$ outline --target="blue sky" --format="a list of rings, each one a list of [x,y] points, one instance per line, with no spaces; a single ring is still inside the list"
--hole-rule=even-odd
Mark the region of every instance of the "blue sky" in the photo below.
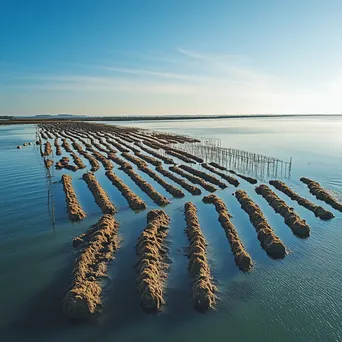
[[[170,114],[342,113],[342,0],[259,0],[205,0],[126,0],[70,1],[34,0],[28,1],[0,0],[0,114],[70,113],[95,115]]]

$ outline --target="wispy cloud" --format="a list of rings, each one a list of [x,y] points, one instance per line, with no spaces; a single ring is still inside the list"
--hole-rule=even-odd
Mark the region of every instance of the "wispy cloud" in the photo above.
[[[342,89],[342,77],[337,75],[333,80],[323,83],[312,91],[308,91],[292,80],[265,72],[255,66],[252,61],[245,57],[236,55],[206,53],[182,48],[177,48],[172,55],[168,56],[168,60],[175,63],[163,63],[164,55],[159,61],[157,55],[153,54],[150,61],[147,54],[144,59],[143,68],[135,67],[129,65],[107,64],[80,65],[75,72],[67,72],[59,74],[39,74],[22,76],[15,81],[10,82],[8,86],[26,92],[65,93],[92,95],[93,99],[106,97],[114,106],[119,94],[125,93],[131,98],[135,108],[139,105],[139,101],[143,101],[144,111],[148,111],[149,106],[160,106],[159,112],[176,110],[182,113],[182,108],[197,113],[205,112],[232,113],[249,113],[264,112],[271,113],[314,112],[316,107],[318,112],[326,108],[333,112],[335,108],[340,108],[339,104],[340,93]],[[140,64],[138,59],[133,65]],[[166,105],[166,99],[171,100]],[[81,110],[86,113],[86,108]]]
[[[87,90],[115,90],[140,92],[173,93],[191,93],[201,95],[223,95],[227,93],[245,95],[254,91],[260,94],[272,79],[269,76],[242,65],[245,61],[237,56],[221,55],[212,55],[195,52],[183,49],[177,49],[176,52],[186,58],[185,62],[192,66],[192,73],[181,70],[177,70],[177,66],[170,70],[165,67],[163,70],[148,68],[133,68],[117,66],[103,65],[95,65],[87,66],[89,75],[72,74],[58,75],[37,75],[31,76],[31,82],[27,82],[24,87],[31,87],[36,89],[40,87],[44,89]],[[93,69],[101,70],[101,74],[106,71],[106,76],[93,76]],[[194,66],[194,59],[197,62]]]
[[[111,71],[116,73],[127,74],[145,76],[170,79],[185,80],[193,80],[197,78],[191,76],[182,74],[167,72],[149,70],[141,69],[134,69],[118,67],[102,66],[97,66],[100,68],[104,70]]]
[[[127,79],[123,77],[101,77],[72,74],[70,75],[40,75],[25,77],[25,84],[14,85],[18,89],[50,91],[48,90],[63,91],[79,91],[104,92],[102,91],[110,92],[114,91],[140,93],[161,94],[187,94],[192,93],[193,88],[184,84],[156,81],[152,81],[147,79],[141,80]]]

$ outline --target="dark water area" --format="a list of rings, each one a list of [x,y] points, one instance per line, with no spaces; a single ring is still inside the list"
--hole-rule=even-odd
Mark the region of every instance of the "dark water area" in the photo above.
[[[48,209],[48,183],[44,166],[37,147],[33,145],[17,150],[16,145],[35,140],[36,129],[33,125],[0,127],[0,168],[1,172],[0,205],[0,301],[0,341],[139,341],[216,341],[227,339],[234,341],[342,341],[342,300],[341,296],[342,280],[341,251],[342,229],[342,214],[316,199],[298,179],[302,176],[311,177],[342,199],[342,120],[337,118],[253,118],[247,119],[129,122],[119,124],[192,136],[221,138],[223,147],[231,147],[293,161],[291,177],[283,181],[303,196],[333,212],[336,217],[330,221],[322,221],[280,192],[275,190],[311,226],[311,236],[305,240],[295,237],[280,215],[276,214],[263,198],[255,193],[253,185],[241,180],[241,186],[261,208],[274,230],[291,252],[282,261],[271,260],[262,249],[247,215],[232,194],[236,189],[232,186],[215,193],[225,201],[241,239],[254,261],[254,269],[246,275],[236,267],[230,247],[213,206],[202,202],[202,196],[193,196],[188,193],[184,199],[174,199],[156,182],[143,173],[138,173],[172,202],[164,209],[171,217],[168,241],[171,260],[164,311],[158,315],[148,315],[142,311],[136,289],[136,275],[134,267],[136,260],[135,243],[146,224],[146,210],[135,214],[120,193],[105,176],[103,168],[96,172],[96,177],[119,211],[115,216],[120,225],[121,246],[109,268],[109,278],[103,281],[103,312],[88,323],[70,324],[62,315],[61,302],[71,283],[71,272],[76,254],[71,245],[72,239],[83,232],[100,218],[101,212],[81,176],[84,170],[75,172],[51,169],[56,225],[52,225]],[[196,204],[202,230],[208,244],[208,257],[215,283],[219,290],[219,301],[215,311],[203,315],[193,309],[191,297],[191,283],[187,268],[188,261],[183,249],[189,244],[184,233],[185,224],[183,210],[185,202],[190,200]],[[63,173],[72,174],[74,187],[80,202],[87,214],[87,218],[78,224],[68,221],[64,192],[60,180]],[[122,171],[115,166],[114,171],[129,187],[147,203],[148,210],[158,208],[145,193]],[[89,161],[82,159],[89,169]],[[55,162],[62,156],[54,156]],[[167,179],[170,184],[180,186]]]

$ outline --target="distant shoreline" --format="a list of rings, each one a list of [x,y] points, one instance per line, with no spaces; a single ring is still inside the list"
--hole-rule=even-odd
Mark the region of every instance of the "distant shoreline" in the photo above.
[[[330,117],[342,117],[342,114],[286,114],[268,115],[262,114],[260,115],[192,115],[170,116],[130,116],[124,117],[126,116],[92,117],[88,116],[68,115],[64,117],[59,115],[48,115],[44,117],[41,115],[29,117],[14,117],[10,119],[0,119],[0,125],[23,124],[32,124],[44,122],[43,123],[61,121],[107,121],[120,122],[124,121],[128,122],[143,121],[157,121],[180,120],[196,120],[219,119],[240,119],[263,118],[310,118],[321,117],[325,118]]]
[[[262,114],[264,115],[199,115],[193,116],[189,115],[189,116],[183,115],[185,116],[163,116],[153,117],[155,116],[137,117],[133,116],[127,117],[96,117],[80,119],[86,121],[146,121],[179,120],[194,120],[217,119],[236,119],[259,118],[271,118],[294,117],[342,117],[342,114],[326,114],[328,115],[320,114],[298,114],[300,115],[290,114],[268,115]]]

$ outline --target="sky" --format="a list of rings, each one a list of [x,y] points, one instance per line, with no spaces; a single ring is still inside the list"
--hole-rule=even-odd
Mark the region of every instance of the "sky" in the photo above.
[[[342,0],[158,0],[67,0],[29,0],[0,0],[0,115],[21,115],[65,113],[94,115],[235,114],[342,114]]]

